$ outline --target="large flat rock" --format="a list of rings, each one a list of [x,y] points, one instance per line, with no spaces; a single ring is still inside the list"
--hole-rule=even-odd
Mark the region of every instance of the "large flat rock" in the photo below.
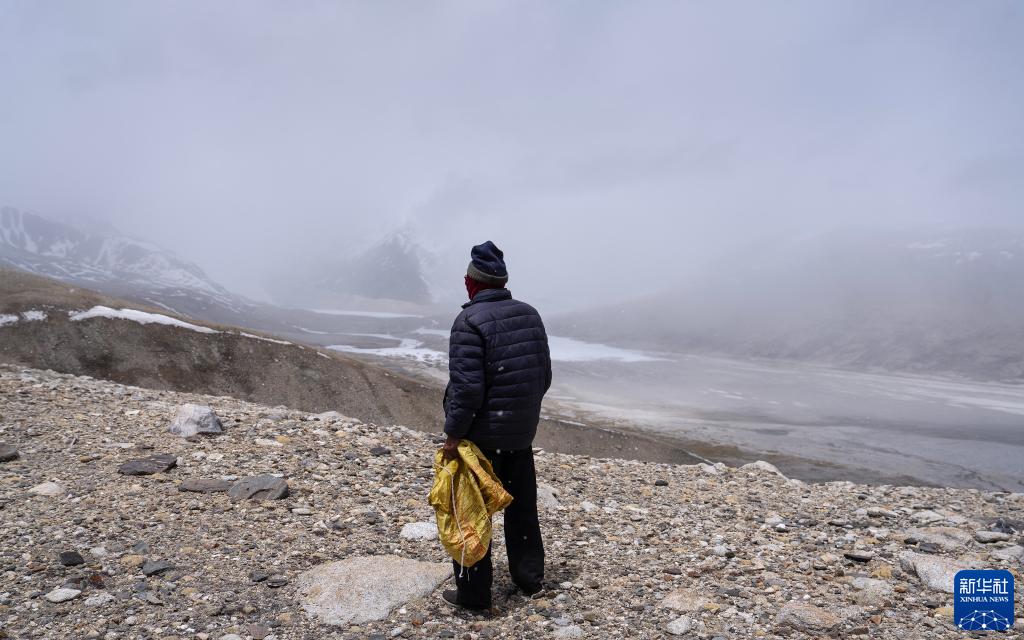
[[[169,428],[169,432],[184,437],[190,437],[200,434],[218,434],[223,432],[222,424],[215,412],[208,406],[188,403],[180,406]]]
[[[315,567],[301,574],[295,582],[304,611],[329,625],[343,626],[383,619],[394,609],[411,600],[429,595],[452,574],[452,564],[423,562],[395,556],[359,556]]]

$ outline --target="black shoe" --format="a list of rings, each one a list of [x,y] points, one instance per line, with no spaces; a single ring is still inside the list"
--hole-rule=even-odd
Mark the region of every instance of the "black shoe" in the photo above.
[[[490,609],[490,607],[482,606],[471,606],[462,604],[458,602],[458,591],[453,589],[451,590],[444,590],[441,594],[442,601],[453,608],[460,609],[464,609],[472,611],[486,611]]]
[[[518,591],[522,594],[522,596],[528,599],[537,599],[543,596],[544,592],[543,582],[529,587],[517,586]]]

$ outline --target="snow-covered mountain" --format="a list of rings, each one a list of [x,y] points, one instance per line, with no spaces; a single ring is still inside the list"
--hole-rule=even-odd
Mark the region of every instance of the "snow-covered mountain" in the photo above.
[[[105,293],[139,300],[187,315],[209,317],[213,308],[238,313],[249,305],[244,299],[233,294],[211,279],[196,265],[181,259],[157,245],[118,234],[109,230],[90,232],[10,207],[2,207],[0,211],[0,266],[5,266],[99,290]]]
[[[409,230],[399,227],[365,249],[348,255],[335,256],[313,261],[300,274],[282,273],[277,281],[267,285],[277,304],[310,308],[334,308],[355,305],[395,309],[429,306],[435,299],[429,279],[432,263],[432,254],[416,241]]]

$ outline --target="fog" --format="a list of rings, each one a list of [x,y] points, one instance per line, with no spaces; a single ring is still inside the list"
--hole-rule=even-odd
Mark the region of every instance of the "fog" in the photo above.
[[[323,256],[352,254],[395,229],[407,229],[436,259],[433,268],[458,296],[470,246],[489,238],[504,248],[516,294],[554,306],[582,306],[652,292],[751,247],[850,226],[919,230],[1022,225],[1024,193],[1024,6],[1017,2],[718,2],[714,3],[308,2],[0,2],[0,8],[0,203],[79,222],[96,219],[170,248],[237,292],[260,298],[268,276],[303,269]]]

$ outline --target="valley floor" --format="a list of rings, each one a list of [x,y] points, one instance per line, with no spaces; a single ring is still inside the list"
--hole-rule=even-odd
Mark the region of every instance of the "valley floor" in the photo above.
[[[204,639],[429,638],[661,638],[675,633],[697,638],[815,637],[825,635],[872,638],[961,638],[950,612],[952,571],[965,566],[1009,569],[1022,579],[1024,494],[973,490],[858,485],[847,482],[809,484],[785,478],[763,463],[734,469],[719,465],[667,465],[537,452],[538,475],[547,489],[541,519],[547,547],[549,590],[537,601],[508,595],[508,577],[498,577],[492,616],[455,615],[432,592],[412,597],[378,620],[329,626],[303,609],[302,574],[327,562],[364,557],[371,568],[384,555],[433,563],[448,562],[438,540],[401,533],[431,528],[405,525],[433,522],[426,495],[432,482],[433,438],[403,427],[366,424],[334,413],[312,414],[231,399],[145,389],[42,371],[0,365],[0,441],[19,452],[0,467],[0,638]],[[214,480],[212,486],[259,474],[278,474],[290,484],[289,497],[261,502],[180,490],[183,481]],[[189,401],[211,405],[226,426],[223,434],[185,440],[166,431],[178,406]],[[156,454],[177,456],[176,467],[147,477],[118,474],[120,464]],[[495,543],[496,576],[503,576],[503,543]],[[381,582],[412,577],[379,575]]]

